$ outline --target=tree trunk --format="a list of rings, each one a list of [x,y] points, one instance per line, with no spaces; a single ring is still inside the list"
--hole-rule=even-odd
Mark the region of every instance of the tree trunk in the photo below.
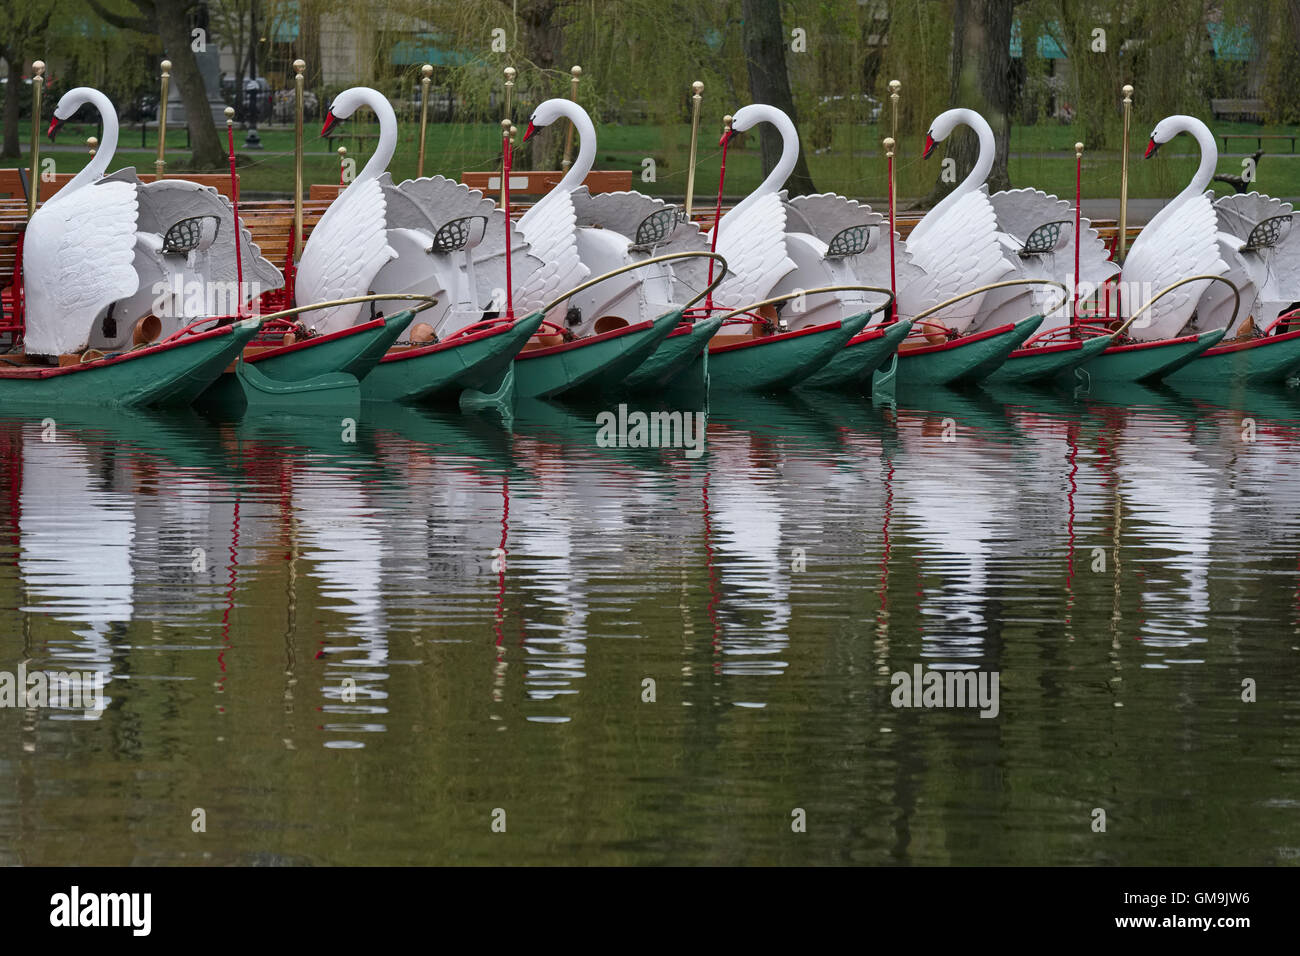
[[[19,54],[11,52],[12,48],[3,52],[8,66],[8,78],[4,112],[3,150],[0,154],[7,159],[19,159],[21,155],[21,145],[19,135],[19,125],[20,97],[26,89],[22,81],[22,62]]]
[[[219,170],[226,158],[211,112],[206,91],[191,44],[188,10],[188,0],[154,0],[158,32],[166,54],[172,62],[172,76],[180,91],[186,114],[192,153],[190,167],[195,170]]]
[[[304,75],[306,89],[318,90],[323,84],[321,37],[321,14],[317,0],[300,0],[300,14],[297,53],[307,64]]]
[[[554,70],[562,66],[557,61],[563,45],[563,27],[554,19],[559,4],[558,0],[521,0],[518,5],[518,41],[526,60],[542,71]],[[512,158],[512,165],[520,169],[545,170],[560,169],[562,165],[564,140],[568,125],[567,121],[537,130],[524,149],[517,149]],[[513,117],[522,137],[527,127],[528,117],[517,108]],[[507,8],[511,8],[511,0],[502,0]],[[545,91],[537,91],[542,99],[547,98]],[[536,107],[535,103],[519,105],[529,108]],[[575,137],[575,154],[578,145]]]
[[[972,108],[985,117],[993,128],[995,143],[994,164],[987,181],[990,192],[1010,188],[1008,169],[1010,114],[1015,98],[1014,80],[1010,60],[1010,41],[1014,0],[954,0],[952,44],[950,66],[950,102]],[[946,182],[941,169],[933,190],[919,205],[930,208],[946,195],[970,172],[978,158],[979,140],[972,130],[960,126],[946,142],[946,157],[955,161],[955,178]]]
[[[993,167],[987,180],[990,192],[1011,188],[1008,169],[1010,120],[1016,93],[1010,53],[1014,0],[979,0],[977,7],[984,38],[979,57],[979,85],[983,100],[987,107],[985,114],[993,128],[995,140],[995,155]]]
[[[742,0],[743,42],[751,95],[754,102],[774,106],[787,114],[797,127],[798,121],[785,62],[785,44],[787,39],[781,19],[780,0]],[[781,135],[769,124],[763,124],[760,132],[763,169],[766,176],[777,165],[782,151]],[[785,184],[792,196],[816,192],[807,164],[801,142],[795,169]]]

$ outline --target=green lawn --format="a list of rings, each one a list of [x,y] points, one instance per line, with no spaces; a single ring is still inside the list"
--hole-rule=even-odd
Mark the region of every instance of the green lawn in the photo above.
[[[681,196],[685,189],[690,130],[683,126],[663,128],[606,124],[600,128],[596,169],[633,169],[635,188],[654,194]],[[831,151],[807,154],[816,187],[857,197],[885,196],[885,166],[876,126],[837,127]],[[1076,189],[1073,145],[1077,135],[1071,126],[1045,125],[1012,128],[1010,174],[1014,186],[1033,186],[1070,198]],[[462,171],[498,168],[499,127],[492,124],[434,125],[429,126],[426,171],[457,177]],[[1168,198],[1183,188],[1198,164],[1194,142],[1185,136],[1165,147],[1153,161],[1140,159],[1148,131],[1133,131],[1129,194],[1135,198]],[[262,130],[263,151],[242,151],[243,130],[235,130],[244,192],[291,194],[293,135],[289,129]],[[941,168],[938,154],[929,161],[920,160],[921,135],[901,135],[898,162],[900,203],[927,193]],[[1300,197],[1300,157],[1266,154],[1259,166],[1256,188],[1282,198]],[[1120,186],[1120,152],[1114,149],[1085,152],[1084,197],[1116,197]],[[754,188],[762,177],[756,137],[751,133],[739,147],[733,145],[728,156],[727,196],[738,196]],[[701,131],[696,187],[697,203],[716,197],[719,157],[715,128]],[[308,182],[337,182],[338,158],[312,130],[308,130],[305,169]],[[126,128],[111,170],[131,165],[151,171],[157,142],[151,132],[142,151],[138,128]],[[415,175],[418,129],[415,124],[402,124],[397,154],[389,167],[396,181]],[[42,151],[55,158],[61,173],[80,169],[89,157],[80,151]],[[169,168],[175,171],[188,161],[184,134],[169,133]],[[1237,132],[1293,133],[1295,128],[1212,123],[1215,133]],[[361,165],[373,149],[374,140],[344,139],[338,140]],[[95,128],[70,126],[60,132],[60,145],[83,141]],[[1241,174],[1240,155],[1220,158],[1219,172]],[[655,182],[642,181],[643,159],[655,159]],[[1253,152],[1253,144],[1238,142],[1233,151]],[[375,133],[375,127],[348,125],[357,132]],[[1271,144],[1285,153],[1289,143]],[[1231,190],[1217,183],[1219,192]]]

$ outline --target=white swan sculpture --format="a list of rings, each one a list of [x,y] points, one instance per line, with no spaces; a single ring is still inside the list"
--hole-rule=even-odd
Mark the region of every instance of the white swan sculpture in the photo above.
[[[480,193],[439,175],[393,184],[387,169],[398,140],[396,115],[386,97],[372,88],[356,87],[341,92],[332,104],[323,131],[368,105],[379,120],[380,132],[376,150],[356,178],[338,195],[309,238],[298,270],[296,297],[300,304],[379,292],[432,294],[439,299],[438,307],[405,333],[403,342],[417,335],[427,339],[456,330],[504,308],[505,266],[505,215]],[[527,309],[543,302],[545,280],[538,276],[543,262],[531,256],[520,232],[512,226],[512,264],[516,308]],[[336,331],[364,321],[360,304],[312,313],[308,325],[318,331]],[[373,308],[390,314],[406,307],[403,302],[379,303]]]
[[[797,268],[787,251],[786,230],[786,211],[781,191],[797,162],[799,145],[797,132],[789,118],[779,110],[760,103],[740,108],[734,115],[731,128],[722,135],[722,145],[737,133],[746,131],[760,122],[769,122],[776,126],[782,136],[782,152],[778,162],[757,188],[721,217],[715,227],[717,234],[716,250],[727,260],[728,274],[713,295],[715,303],[730,308],[736,308],[769,298],[776,285]]]
[[[995,216],[995,233],[1004,257],[1011,267],[1003,279],[1040,279],[1060,282],[1070,289],[1075,288],[1075,210],[1073,204],[1035,188],[998,191],[988,197]],[[1044,285],[1003,288],[985,293],[975,327],[986,329],[1020,320],[1043,308],[1041,303],[1060,301],[1055,291]],[[1119,271],[1089,219],[1080,218],[1083,245],[1079,255],[1080,295],[1085,296]],[[978,135],[980,156],[968,182],[981,173],[985,180],[995,158],[994,130],[983,116],[972,110],[961,110],[955,119],[972,127]],[[1040,330],[1069,325],[1072,318],[1068,306],[1063,306],[1046,316]],[[943,124],[944,136],[951,134],[951,126]],[[941,116],[934,125],[940,127]]]
[[[85,167],[35,212],[26,229],[23,252],[23,269],[26,310],[25,346],[30,354],[50,356],[80,352],[87,348],[93,331],[117,301],[135,294],[140,283],[134,266],[138,204],[135,185],[119,181],[99,182],[115,152],[119,131],[116,112],[106,96],[93,88],[77,87],[61,96],[49,129],[50,136],[86,102],[95,106],[103,123],[103,143]]]
[[[1201,162],[1189,185],[1151,219],[1134,242],[1123,265],[1123,310],[1126,317],[1178,280],[1197,274],[1220,275],[1250,283],[1244,268],[1232,269],[1222,253],[1234,240],[1219,233],[1214,207],[1206,193],[1217,165],[1217,145],[1205,124],[1190,116],[1174,115],[1159,121],[1152,133],[1143,158],[1150,158],[1163,145],[1183,131],[1193,136],[1201,148]],[[1196,326],[1203,329],[1227,326],[1231,312],[1232,294],[1220,284],[1207,281],[1187,284],[1160,299],[1128,329],[1131,337],[1144,342],[1178,336],[1187,328],[1198,311]],[[1252,297],[1249,289],[1243,297],[1243,305],[1248,305]],[[1247,316],[1238,314],[1238,324]]]
[[[379,177],[386,172],[397,144],[397,119],[388,100],[376,91],[358,87],[343,91],[333,100],[321,132],[324,136],[338,121],[351,116],[362,104],[371,107],[381,125],[376,150],[353,181],[332,202],[312,232],[304,248],[295,282],[295,297],[301,304],[368,295],[381,268],[398,254],[387,242],[387,202]],[[307,313],[303,320],[310,330],[327,333],[357,325],[363,306],[356,304]]]
[[[995,147],[992,130],[978,113],[965,108],[949,109],[935,118],[927,134],[922,158],[926,158],[960,125],[970,126],[979,138],[979,153],[971,172],[914,227],[906,243],[913,261],[932,282],[930,294],[937,303],[980,286],[1008,279],[1014,268],[1004,254],[995,211],[985,183],[993,164]],[[984,293],[948,307],[929,319],[960,332],[978,325],[981,315],[987,311]]]

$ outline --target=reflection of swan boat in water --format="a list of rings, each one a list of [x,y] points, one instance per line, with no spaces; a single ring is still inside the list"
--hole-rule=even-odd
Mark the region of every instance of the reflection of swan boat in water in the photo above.
[[[299,555],[308,575],[316,580],[323,601],[347,621],[340,632],[332,633],[321,651],[327,680],[321,689],[327,701],[321,709],[333,718],[323,728],[327,733],[348,735],[325,742],[327,747],[364,747],[362,735],[387,729],[379,720],[386,712],[389,659],[388,617],[385,612],[382,563],[384,526],[363,488],[352,478],[319,464],[297,468],[291,476],[295,533]]]
[[[1126,546],[1128,569],[1141,571],[1142,621],[1137,637],[1153,647],[1170,650],[1206,640],[1198,632],[1208,627],[1210,607],[1208,585],[1211,542],[1214,534],[1217,498],[1213,473],[1192,439],[1189,421],[1153,410],[1134,410],[1125,415],[1113,443],[1114,468],[1124,512],[1126,537],[1137,540],[1147,553],[1140,559],[1132,554],[1133,543]]]

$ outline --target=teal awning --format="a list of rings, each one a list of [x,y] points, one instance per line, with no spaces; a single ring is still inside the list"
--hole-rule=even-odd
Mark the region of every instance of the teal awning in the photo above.
[[[1248,26],[1242,25],[1225,28],[1224,24],[1211,22],[1207,24],[1215,58],[1220,60],[1247,61],[1254,59],[1257,55],[1257,48]]]
[[[470,62],[471,58],[467,53],[442,48],[439,43],[445,42],[443,38],[435,34],[422,33],[410,38],[398,41],[393,47],[390,58],[392,64],[402,66],[430,64],[436,66],[457,66]]]
[[[1044,59],[1066,59],[1067,55],[1064,49],[1054,36],[1049,34],[1040,34],[1035,43],[1037,56]],[[1013,21],[1010,43],[1010,54],[1012,58],[1023,58],[1023,40],[1019,21]],[[1052,23],[1049,29],[1059,30],[1059,24]]]
[[[277,10],[278,15],[272,23],[269,39],[274,43],[291,43],[297,40],[299,35],[299,17],[298,0],[289,0],[281,9]]]

